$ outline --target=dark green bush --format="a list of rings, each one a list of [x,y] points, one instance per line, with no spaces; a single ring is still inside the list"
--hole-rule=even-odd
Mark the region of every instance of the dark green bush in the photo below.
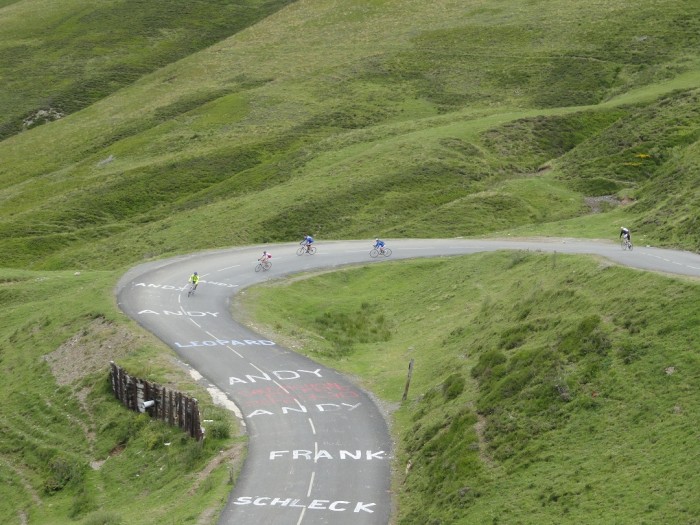
[[[44,483],[45,490],[49,493],[59,491],[70,483],[75,483],[80,482],[83,478],[85,466],[75,459],[63,454],[58,454],[49,461],[48,466],[49,474]]]
[[[461,373],[453,373],[446,379],[442,386],[442,393],[446,400],[450,400],[455,398],[460,395],[463,391],[465,386],[465,380]]]
[[[567,332],[561,339],[558,346],[559,350],[568,355],[573,356],[583,356],[587,354],[593,353],[601,355],[605,355],[612,345],[609,337],[603,329],[601,325],[601,321],[600,317],[596,315],[592,315],[581,320],[576,328]]]
[[[486,376],[490,376],[494,367],[506,362],[507,358],[504,353],[497,349],[493,349],[481,354],[476,365],[471,369],[471,375],[476,379],[483,380]]]
[[[225,421],[215,421],[209,424],[206,429],[209,436],[214,439],[228,439],[231,435],[231,430],[229,424]]]

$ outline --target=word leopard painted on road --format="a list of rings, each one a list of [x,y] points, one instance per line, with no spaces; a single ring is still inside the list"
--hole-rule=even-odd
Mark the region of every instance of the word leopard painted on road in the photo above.
[[[304,508],[310,510],[328,510],[336,512],[342,512],[351,511],[354,513],[366,512],[367,513],[374,513],[371,507],[376,506],[376,503],[365,503],[361,502],[353,503],[341,500],[336,501],[315,499],[306,504],[302,499],[267,497],[262,496],[256,497],[241,496],[236,498],[233,502],[234,505],[275,506],[294,508]]]

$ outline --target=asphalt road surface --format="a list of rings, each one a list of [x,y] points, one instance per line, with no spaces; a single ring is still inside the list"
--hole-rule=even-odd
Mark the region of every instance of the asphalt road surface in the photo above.
[[[318,524],[387,525],[391,515],[390,472],[392,446],[385,417],[370,396],[349,379],[249,330],[230,317],[230,298],[249,285],[291,274],[358,263],[379,264],[388,260],[456,255],[507,249],[596,255],[639,269],[700,277],[700,254],[635,246],[633,251],[622,251],[618,243],[557,239],[509,240],[430,239],[386,241],[393,251],[391,258],[370,259],[370,241],[317,242],[317,254],[297,256],[298,244],[265,245],[206,252],[149,263],[133,268],[121,280],[116,291],[120,309],[173,348],[213,395],[229,405],[242,417],[250,439],[248,456],[237,483],[220,518],[219,524],[256,525],[313,525]],[[263,248],[273,253],[272,268],[264,273],[253,271]],[[186,282],[194,270],[202,277],[196,293],[188,298]]]

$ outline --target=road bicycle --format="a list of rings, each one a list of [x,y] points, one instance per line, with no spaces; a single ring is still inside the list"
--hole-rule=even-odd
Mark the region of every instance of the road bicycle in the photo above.
[[[305,254],[306,253],[312,255],[316,253],[316,247],[312,245],[308,245],[302,244],[296,253],[300,256]]]
[[[191,283],[193,284],[190,284],[187,295],[189,297],[193,295],[194,295],[197,285],[196,283]]]
[[[262,261],[261,261],[256,265],[255,270],[256,272],[265,271],[269,270],[271,268],[272,264],[270,260],[266,259]]]
[[[632,251],[633,247],[631,240],[623,237],[621,241],[621,246],[622,250],[628,250]]]
[[[392,254],[392,250],[387,247],[383,247],[378,249],[377,248],[373,248],[369,253],[370,257],[375,258],[381,255],[388,257]]]

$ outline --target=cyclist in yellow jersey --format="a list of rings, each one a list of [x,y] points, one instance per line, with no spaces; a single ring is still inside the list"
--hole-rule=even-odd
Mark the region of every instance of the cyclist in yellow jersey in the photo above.
[[[197,272],[194,272],[190,277],[188,281],[188,282],[192,283],[193,287],[193,289],[196,289],[199,281],[199,277]]]

